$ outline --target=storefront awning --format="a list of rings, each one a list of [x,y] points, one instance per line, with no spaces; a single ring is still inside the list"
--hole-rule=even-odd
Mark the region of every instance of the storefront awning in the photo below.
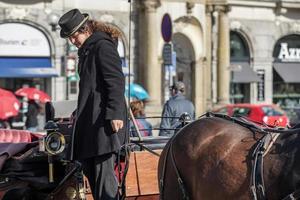
[[[47,57],[45,58],[25,58],[27,57],[19,58],[11,58],[7,57],[7,58],[2,57],[1,59],[0,57],[0,77],[2,78],[6,78],[29,77],[33,78],[34,77],[49,77],[58,76],[58,74],[56,70],[52,67],[51,63],[51,59]]]
[[[274,68],[276,71],[284,81],[284,82],[289,83],[300,83],[300,76],[299,78],[300,72],[300,63],[274,63]]]
[[[258,82],[262,81],[258,76],[253,70],[250,66],[250,64],[246,62],[233,62],[235,63],[231,63],[232,69],[231,69],[233,73],[233,82],[236,83],[245,83]]]

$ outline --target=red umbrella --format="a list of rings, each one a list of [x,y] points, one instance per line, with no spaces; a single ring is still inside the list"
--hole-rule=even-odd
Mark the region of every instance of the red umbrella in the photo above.
[[[3,96],[8,97],[6,96],[11,97],[15,97],[14,93],[8,90],[7,90],[0,88],[0,97],[5,97]]]
[[[30,88],[22,88],[16,91],[15,94],[19,96],[27,97],[29,99],[34,100],[38,100],[43,103],[49,102],[51,100],[50,96],[46,93],[36,88],[32,88],[28,87]]]
[[[20,108],[20,103],[16,97],[1,96],[0,99],[0,119],[4,120],[10,117],[17,116]]]

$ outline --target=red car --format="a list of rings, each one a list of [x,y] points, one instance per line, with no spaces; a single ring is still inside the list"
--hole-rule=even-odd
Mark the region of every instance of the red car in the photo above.
[[[231,116],[236,116],[234,117],[241,116],[246,117],[252,121],[260,123],[269,125],[274,126],[286,127],[289,123],[289,120],[285,112],[282,110],[277,106],[273,104],[230,104],[225,106],[213,111],[213,112],[225,114]]]

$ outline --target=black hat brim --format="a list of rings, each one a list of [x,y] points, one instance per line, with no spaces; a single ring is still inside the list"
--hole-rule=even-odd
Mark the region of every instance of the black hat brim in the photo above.
[[[89,18],[89,15],[86,13],[81,14],[84,15],[84,20],[83,18],[82,22],[79,23],[78,26],[77,26],[72,30],[68,32],[64,32],[62,29],[60,32],[60,36],[63,38],[67,38],[69,37],[77,31],[86,23]]]

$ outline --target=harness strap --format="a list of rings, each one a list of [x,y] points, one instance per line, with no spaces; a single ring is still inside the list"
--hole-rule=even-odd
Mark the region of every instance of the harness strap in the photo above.
[[[170,143],[167,147],[165,157],[163,163],[162,174],[159,182],[160,198],[162,200],[163,198],[164,181],[165,173],[166,169],[167,157],[169,153],[170,149],[170,148],[172,141],[173,138],[172,137]]]
[[[171,159],[177,178],[178,184],[183,196],[183,200],[188,200],[190,199],[187,193],[182,179],[177,168],[176,163],[174,158],[173,145],[174,138],[181,132],[179,130],[174,136],[170,138],[170,141],[166,144],[169,145],[164,148],[166,148],[166,152],[165,157],[163,163],[162,174],[160,179],[159,182],[160,200],[164,199],[163,198],[164,182],[164,180],[165,174],[167,162],[167,158],[170,151],[171,149]],[[205,116],[208,117],[210,113],[206,113],[202,115],[198,118],[201,118]]]
[[[287,196],[283,199],[281,200],[295,200],[300,199],[300,189],[297,189],[297,190]]]
[[[190,199],[188,195],[182,179],[179,172],[175,161],[173,149],[173,141],[170,146],[171,154],[171,160],[174,167],[174,170],[176,174],[178,183],[179,185],[179,187],[182,193],[182,199],[184,200],[188,200]]]
[[[263,171],[263,157],[267,154],[271,147],[279,136],[279,133],[269,133],[259,140],[256,147],[253,152],[252,157],[254,158],[253,162],[250,187],[251,192],[254,200],[266,200],[265,188],[264,184]]]
[[[251,180],[250,185],[250,189],[252,194],[253,200],[264,200],[266,199],[265,195],[263,179],[263,157],[264,147],[263,149],[265,137],[263,137],[258,143],[255,149],[253,154],[254,158],[252,169]]]

